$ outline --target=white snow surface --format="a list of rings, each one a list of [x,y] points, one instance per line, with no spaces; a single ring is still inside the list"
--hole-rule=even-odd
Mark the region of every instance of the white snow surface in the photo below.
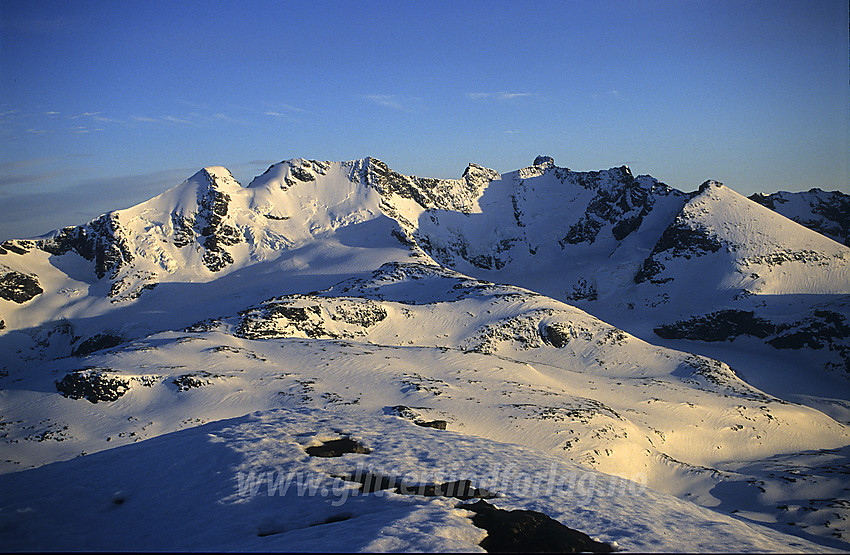
[[[379,494],[353,495],[354,484],[334,477],[362,468],[426,482],[466,479],[503,495],[492,501],[498,507],[532,509],[626,551],[791,552],[850,549],[850,369],[842,370],[841,318],[850,318],[850,249],[710,181],[690,195],[624,168],[576,173],[547,162],[502,175],[472,163],[458,180],[431,180],[397,174],[373,158],[343,163],[298,159],[277,163],[244,188],[223,167],[208,167],[148,202],[45,237],[2,244],[0,279],[35,278],[43,291],[22,302],[0,296],[0,542],[10,550],[150,550],[477,551],[485,532],[473,526],[455,499]],[[787,334],[810,330],[833,335],[800,349],[778,350],[763,338],[745,334],[720,342],[660,338],[653,328],[720,310],[751,311]],[[302,447],[344,435],[362,440],[373,452],[323,460],[306,455]],[[271,472],[314,477],[315,494],[269,495],[265,484],[247,478]],[[446,420],[449,430],[425,429],[410,420]],[[80,351],[87,343],[105,337],[113,342]]]
[[[401,495],[390,490],[361,495],[354,483],[337,478],[361,471],[404,478],[411,483],[438,483],[463,478],[500,495],[490,502],[502,509],[534,509],[625,551],[732,552],[791,552],[832,550],[653,491],[635,483],[585,469],[543,452],[458,433],[422,428],[395,416],[352,416],[319,409],[278,409],[222,420],[112,450],[3,477],[4,496],[1,520],[6,550],[56,549],[109,550],[367,551],[484,552],[478,545],[487,533],[472,525],[458,499]],[[310,458],[303,448],[339,437],[352,437],[370,449],[370,454],[350,454],[337,458]]]

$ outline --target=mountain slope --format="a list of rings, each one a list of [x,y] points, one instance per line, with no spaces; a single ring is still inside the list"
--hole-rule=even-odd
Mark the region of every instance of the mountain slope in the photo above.
[[[244,188],[223,168],[211,166],[152,200],[40,238],[4,242],[0,283],[0,409],[5,473],[59,461],[257,411],[282,409],[308,421],[316,410],[372,425],[395,414],[422,423],[438,419],[482,449],[494,442],[507,442],[645,485],[748,520],[816,539],[823,546],[847,547],[846,470],[850,400],[847,383],[850,250],[711,181],[690,195],[622,167],[598,172],[572,172],[541,156],[529,167],[503,175],[472,163],[458,180],[440,180],[401,175],[374,158],[333,163],[298,159],[275,164]],[[789,393],[777,380],[781,370],[763,362],[776,356],[808,386]],[[666,537],[660,545],[681,545]]]
[[[824,191],[816,188],[805,192],[792,193],[783,191],[767,195],[759,193],[751,195],[749,199],[775,211],[790,219],[845,245],[850,247],[850,195],[836,191]]]

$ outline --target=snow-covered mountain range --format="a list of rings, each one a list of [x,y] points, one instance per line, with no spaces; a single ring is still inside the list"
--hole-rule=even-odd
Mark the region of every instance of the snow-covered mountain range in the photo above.
[[[358,469],[421,484],[463,479],[498,496],[488,501],[499,508],[534,510],[623,550],[790,551],[850,549],[850,248],[836,241],[846,198],[815,192],[746,198],[715,181],[687,194],[623,167],[591,172],[572,171],[541,155],[529,167],[503,174],[472,163],[456,181],[401,175],[374,157],[339,163],[298,159],[280,162],[243,188],[223,167],[209,167],[145,203],[37,238],[6,241],[0,245],[0,484],[0,538],[13,549],[254,549],[481,550],[486,533],[454,497],[370,492],[345,477]],[[513,463],[516,476],[565,475],[596,484],[582,500],[570,488],[522,488],[520,478],[500,482],[492,465]],[[273,495],[281,470],[315,477],[326,491],[346,492],[344,505],[327,495]],[[310,456],[308,446],[349,436],[369,447],[328,462]],[[173,513],[161,520],[176,531],[162,536],[146,532],[160,522],[139,517],[157,508],[166,489]],[[164,481],[133,474],[141,459],[163,466]],[[232,521],[227,534],[201,526],[206,514]],[[59,485],[65,480],[87,485],[85,495]],[[641,494],[601,495],[621,487]],[[56,531],[49,541],[39,532],[48,525]],[[358,538],[348,548],[331,538]],[[685,541],[669,527],[690,530]]]

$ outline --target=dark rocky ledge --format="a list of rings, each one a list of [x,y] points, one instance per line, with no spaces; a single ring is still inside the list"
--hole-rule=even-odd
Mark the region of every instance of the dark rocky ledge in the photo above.
[[[345,454],[353,453],[364,454],[368,454],[372,451],[358,442],[348,437],[337,439],[327,441],[320,445],[305,448],[305,451],[308,455],[318,457],[339,457]]]
[[[584,552],[607,553],[613,552],[613,547],[609,544],[595,541],[586,534],[568,527],[540,512],[528,510],[505,510],[497,508],[482,499],[474,503],[458,505],[460,508],[475,512],[472,521],[475,526],[487,530],[488,535],[479,545],[488,552],[543,552],[576,553]]]
[[[0,276],[0,298],[21,304],[27,302],[43,292],[36,276],[25,274],[15,271],[11,271]]]
[[[62,380],[55,382],[56,390],[65,397],[73,399],[85,399],[93,403],[115,401],[129,391],[129,382],[109,375],[102,371],[90,369],[84,369],[71,372],[65,375]]]

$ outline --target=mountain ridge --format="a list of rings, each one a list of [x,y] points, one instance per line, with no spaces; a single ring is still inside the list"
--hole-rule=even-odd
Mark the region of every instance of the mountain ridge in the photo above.
[[[210,166],[144,203],[33,239],[13,240],[0,244],[0,439],[9,456],[0,462],[0,473],[43,465],[249,413],[274,420],[325,410],[344,418],[438,420],[465,437],[514,444],[643,484],[737,518],[740,510],[783,534],[801,534],[840,548],[847,544],[846,471],[841,471],[850,435],[850,249],[710,180],[689,194],[623,167],[576,173],[541,155],[531,166],[503,174],[471,163],[459,179],[443,180],[402,175],[375,158],[338,162],[294,159],[276,163],[243,188],[224,167]]]
[[[620,307],[642,306],[643,312],[678,303],[684,310],[653,323],[657,328],[709,310],[699,299],[712,290],[710,308],[715,312],[719,298],[723,309],[754,311],[767,318],[771,308],[762,306],[766,295],[795,294],[844,295],[850,293],[850,250],[749,200],[714,181],[707,181],[692,193],[682,193],[648,176],[633,176],[627,166],[592,172],[577,172],[556,166],[552,157],[539,156],[534,165],[504,174],[470,163],[460,179],[444,180],[400,175],[375,157],[339,163],[294,159],[275,164],[243,188],[224,167],[210,165],[181,184],[137,206],[108,213],[84,225],[65,228],[35,239],[6,241],[0,247],[2,298],[15,301],[0,307],[0,317],[9,331],[19,326],[16,315],[32,313],[22,306],[52,296],[50,314],[72,316],[83,298],[102,309],[134,301],[163,282],[205,282],[259,262],[273,260],[357,226],[374,226],[387,260],[426,260],[482,278],[515,283],[568,302],[601,303],[601,299],[615,298]],[[69,259],[73,254],[92,263],[93,276]],[[30,251],[46,252],[48,259],[36,263]],[[40,321],[25,317],[19,325],[38,325]],[[63,265],[74,266],[74,272],[63,272]]]

